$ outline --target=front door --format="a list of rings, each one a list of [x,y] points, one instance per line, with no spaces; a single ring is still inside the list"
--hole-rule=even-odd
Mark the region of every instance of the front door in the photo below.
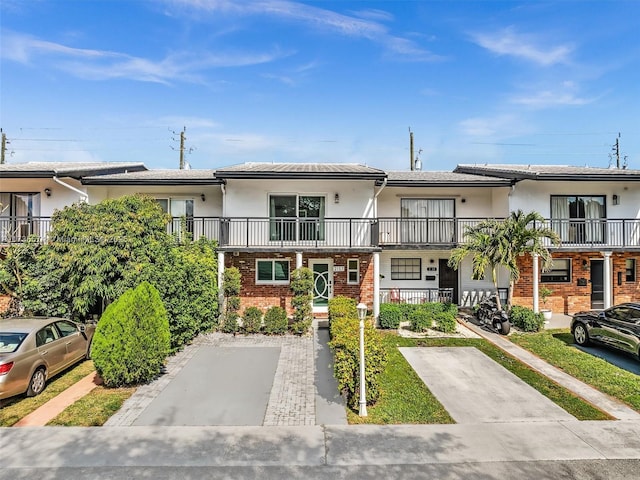
[[[591,309],[604,309],[604,260],[591,260],[590,264],[591,284],[592,289],[591,294]]]
[[[313,292],[313,312],[327,312],[329,299],[333,297],[333,282],[332,261],[330,260],[309,260],[310,267],[313,272],[313,279],[314,283]]]
[[[452,294],[451,300],[454,304],[458,302],[458,275],[457,271],[450,267],[447,259],[439,259],[439,283],[438,285],[440,289],[452,289],[453,293]],[[445,298],[448,296],[440,294],[439,297]]]

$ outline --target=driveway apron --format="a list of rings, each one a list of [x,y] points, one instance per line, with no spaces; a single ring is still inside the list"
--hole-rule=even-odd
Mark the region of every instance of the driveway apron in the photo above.
[[[203,345],[184,366],[170,383],[164,388],[135,421],[134,425],[190,426],[195,425],[262,425],[264,418],[280,354],[280,347],[218,347]]]
[[[577,421],[574,417],[490,358],[474,347],[431,347],[429,348],[400,348],[401,352],[426,385],[455,420],[461,424],[502,422]]]

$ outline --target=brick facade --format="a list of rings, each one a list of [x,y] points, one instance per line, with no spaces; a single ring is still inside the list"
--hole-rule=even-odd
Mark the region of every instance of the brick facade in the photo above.
[[[286,309],[290,316],[293,312],[291,306],[292,292],[289,285],[256,284],[256,259],[272,259],[289,260],[290,272],[294,271],[296,264],[296,258],[295,253],[246,253],[242,252],[238,254],[225,253],[225,268],[237,267],[241,275],[241,313],[246,307],[255,306],[264,311],[273,306],[280,306]],[[373,309],[373,259],[371,254],[345,253],[334,254],[328,253],[303,253],[303,267],[309,267],[309,259],[332,259],[334,267],[340,267],[333,274],[333,296],[343,295],[366,303],[369,309]],[[348,259],[359,259],[360,284],[347,284],[347,263]]]
[[[590,264],[591,260],[603,260],[603,256],[595,252],[553,252],[553,258],[571,258],[571,281],[567,283],[539,283],[539,286],[545,286],[554,291],[547,301],[546,307],[555,312],[569,314],[591,309],[591,299]],[[633,254],[621,253],[612,253],[611,259],[613,284],[612,289],[613,296],[612,305],[629,301],[640,301],[640,284],[637,271],[635,281],[627,283],[625,274],[626,266],[625,260],[631,258],[636,259],[636,269],[640,258]],[[513,304],[533,308],[533,268],[531,256],[526,255],[519,258],[518,264],[522,276],[514,288]],[[586,279],[586,285],[578,285],[578,279]],[[618,283],[619,272],[622,275]],[[541,302],[539,308],[544,308]]]

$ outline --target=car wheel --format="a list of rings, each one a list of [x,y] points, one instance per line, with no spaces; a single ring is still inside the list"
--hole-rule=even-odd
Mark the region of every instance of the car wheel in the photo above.
[[[574,328],[573,336],[576,344],[583,346],[589,345],[590,341],[588,332],[584,324],[580,323],[577,323]]]
[[[41,393],[44,389],[46,381],[45,372],[44,368],[38,368],[34,373],[30,381],[28,389],[26,395],[30,397],[35,396]]]

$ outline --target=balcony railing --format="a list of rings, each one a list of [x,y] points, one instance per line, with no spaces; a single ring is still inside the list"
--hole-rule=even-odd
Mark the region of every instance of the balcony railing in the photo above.
[[[190,233],[195,240],[201,237],[217,241],[221,246],[240,249],[249,248],[364,248],[379,247],[406,248],[430,246],[445,248],[451,248],[464,243],[467,227],[476,225],[485,219],[475,218],[388,218],[371,219],[349,218],[264,218],[250,217],[234,218],[212,217],[174,217],[166,227],[169,234]],[[558,233],[562,244],[557,248],[547,241],[547,246],[561,249],[590,248],[640,248],[640,219],[546,219],[543,225]],[[31,235],[36,235],[43,241],[47,240],[51,224],[50,217],[33,217],[8,216],[0,218],[0,244],[24,242]]]

